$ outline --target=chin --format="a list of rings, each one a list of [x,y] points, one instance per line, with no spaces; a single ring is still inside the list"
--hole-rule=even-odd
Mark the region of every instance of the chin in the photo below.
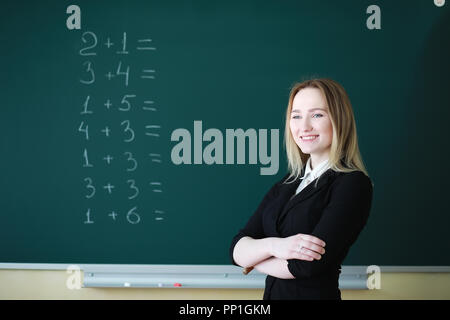
[[[302,153],[307,154],[311,154],[309,153],[314,152],[314,149],[312,149],[308,147],[303,147],[299,146],[299,147],[302,152]]]
[[[304,154],[310,155],[311,153],[311,151],[309,150],[307,150],[300,148],[301,152]]]

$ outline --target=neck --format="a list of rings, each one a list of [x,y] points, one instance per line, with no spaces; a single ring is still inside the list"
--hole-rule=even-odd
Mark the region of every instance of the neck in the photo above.
[[[310,160],[310,165],[312,170],[321,163],[325,161],[326,160],[328,160],[328,157],[316,158],[315,158],[311,156],[310,158],[311,162]]]

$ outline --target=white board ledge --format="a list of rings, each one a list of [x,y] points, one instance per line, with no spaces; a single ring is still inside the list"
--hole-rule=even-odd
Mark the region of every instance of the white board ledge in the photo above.
[[[230,265],[135,265],[113,264],[45,264],[23,263],[0,263],[0,269],[60,270],[66,270],[70,266],[77,266],[84,274],[83,287],[117,287],[162,288],[242,288],[250,289],[265,287],[265,275],[254,270],[248,275],[242,275],[242,268]],[[367,282],[368,272],[367,266],[342,266],[339,284],[339,289],[367,289]],[[436,272],[445,273],[450,272],[450,266],[380,266],[380,272],[390,273],[407,272],[420,273]]]

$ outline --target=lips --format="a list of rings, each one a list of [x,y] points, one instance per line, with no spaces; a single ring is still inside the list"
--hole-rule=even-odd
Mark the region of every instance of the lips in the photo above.
[[[302,141],[312,141],[316,139],[319,135],[309,135],[307,136],[302,136],[300,137]]]

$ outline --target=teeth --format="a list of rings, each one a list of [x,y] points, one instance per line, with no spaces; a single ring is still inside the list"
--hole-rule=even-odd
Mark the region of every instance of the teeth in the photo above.
[[[318,136],[310,136],[306,137],[302,137],[302,140],[312,140],[316,138]]]

